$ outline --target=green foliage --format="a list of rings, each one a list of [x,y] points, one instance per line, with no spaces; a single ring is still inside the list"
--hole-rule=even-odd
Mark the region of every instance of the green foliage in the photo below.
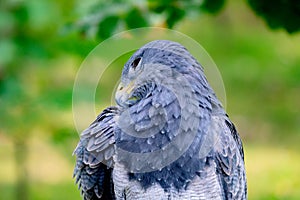
[[[147,19],[146,21],[146,16],[144,16],[144,15],[141,10],[140,10],[136,7],[135,7],[130,10],[129,11],[126,15],[124,19],[128,29],[130,29],[142,27],[146,27],[148,24]]]
[[[79,32],[85,37],[94,38],[98,35],[98,39],[105,39],[119,31],[135,28],[150,26],[163,26],[168,28],[172,28],[177,24],[184,19],[194,15],[200,14],[203,12],[214,14],[219,13],[224,6],[226,0],[205,0],[201,1],[193,0],[188,0],[184,1],[180,0],[165,0],[161,1],[155,0],[142,0],[137,3],[136,1],[103,1],[99,0],[91,7],[90,11],[85,12],[81,20],[72,23],[72,31]],[[249,4],[256,14],[262,17],[272,29],[280,28],[284,28],[287,32],[291,33],[299,31],[300,27],[300,3],[296,0],[278,0],[274,1],[268,0],[248,0]]]
[[[112,35],[114,31],[116,28],[118,21],[119,20],[117,16],[108,16],[101,21],[98,26],[98,31],[97,35],[101,38],[107,38]]]
[[[201,5],[202,9],[207,11],[211,13],[216,13],[220,11],[224,5],[225,4],[225,0],[205,0],[202,5],[202,7]]]
[[[90,11],[84,13],[82,19],[72,24],[72,30],[78,31],[85,36],[93,38],[97,35],[99,39],[105,39],[118,31],[149,26],[163,26],[168,28],[172,28],[179,22],[185,18],[196,13],[200,13],[205,10],[209,13],[217,13],[223,7],[225,0],[213,0],[215,1],[207,0],[203,1],[191,0],[184,1],[180,0],[165,0],[161,1],[153,0],[143,0],[139,1],[100,1],[91,7]],[[110,24],[110,26],[106,26],[106,24]]]
[[[186,13],[184,9],[179,7],[171,7],[167,9],[167,16],[166,21],[167,27],[171,28],[175,27],[173,26],[184,17]]]
[[[300,2],[297,0],[248,0],[249,4],[256,13],[260,16],[266,21],[270,28],[274,29],[283,28],[289,32],[289,33],[293,33],[299,31],[300,29]]]

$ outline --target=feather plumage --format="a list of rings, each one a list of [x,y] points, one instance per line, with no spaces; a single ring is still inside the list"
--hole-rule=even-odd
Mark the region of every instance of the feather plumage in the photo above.
[[[182,45],[169,41],[154,41],[147,44],[136,52],[125,65],[122,74],[121,83],[122,85],[116,95],[118,106],[105,109],[89,127],[82,132],[80,141],[74,152],[77,158],[74,174],[85,199],[226,199],[247,199],[247,188],[244,164],[244,154],[241,140],[233,124],[229,119],[216,96],[206,80],[202,67]],[[132,93],[121,91],[123,86],[133,85]]]

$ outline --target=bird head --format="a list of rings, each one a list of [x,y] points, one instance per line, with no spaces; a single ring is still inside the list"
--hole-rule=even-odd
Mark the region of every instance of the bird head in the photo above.
[[[140,100],[149,96],[154,88],[159,84],[170,78],[175,80],[174,70],[182,74],[203,74],[203,70],[199,63],[195,60],[185,47],[175,42],[164,40],[156,40],[145,45],[135,52],[124,66],[122,73],[121,81],[116,92],[115,99],[118,105],[122,107],[129,107],[140,101]]]

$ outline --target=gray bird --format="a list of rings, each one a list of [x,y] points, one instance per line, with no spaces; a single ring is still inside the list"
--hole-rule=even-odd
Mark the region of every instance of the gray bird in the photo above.
[[[247,199],[247,187],[242,143],[238,133],[207,81],[201,66],[185,47],[175,42],[163,40],[157,40],[147,44],[135,52],[125,65],[122,74],[121,81],[115,96],[118,106],[106,108],[88,128],[82,132],[79,143],[74,152],[77,157],[74,175],[85,200],[98,199],[198,199]]]

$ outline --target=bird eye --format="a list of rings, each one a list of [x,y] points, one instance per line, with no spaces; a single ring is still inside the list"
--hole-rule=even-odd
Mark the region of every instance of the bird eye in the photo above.
[[[141,58],[139,58],[141,57],[137,58],[131,63],[132,69],[133,67],[134,71],[140,62]]]

